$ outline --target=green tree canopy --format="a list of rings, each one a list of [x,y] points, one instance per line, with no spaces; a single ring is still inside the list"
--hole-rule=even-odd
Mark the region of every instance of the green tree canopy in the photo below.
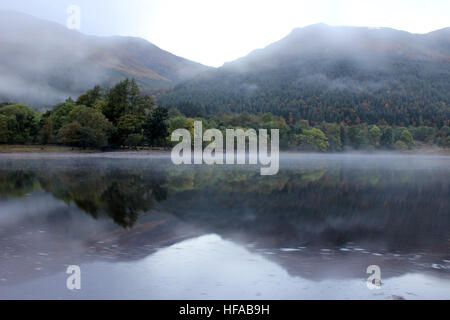
[[[7,105],[0,108],[0,142],[7,143],[30,143],[36,140],[39,127],[39,115],[31,108],[25,105]]]
[[[113,126],[100,111],[84,106],[76,106],[69,115],[70,122],[60,129],[57,138],[58,142],[68,145],[78,147],[106,147],[108,144],[108,140],[113,130]]]
[[[135,80],[125,79],[127,80],[122,81],[109,91],[106,96],[106,103],[103,108],[103,113],[115,126],[123,115],[131,114],[138,115],[143,117],[150,113],[156,105],[153,99],[149,95],[140,95],[140,90]]]
[[[380,139],[382,135],[382,133],[379,127],[375,125],[373,125],[369,130],[369,140],[372,146],[377,147],[380,145]]]
[[[144,134],[147,139],[148,143],[152,146],[166,146],[167,142],[169,124],[168,121],[168,110],[165,108],[159,107],[153,110],[152,115],[148,115],[145,123]]]

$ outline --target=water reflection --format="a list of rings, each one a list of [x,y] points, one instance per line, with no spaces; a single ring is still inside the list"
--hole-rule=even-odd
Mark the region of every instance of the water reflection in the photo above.
[[[268,299],[389,299],[397,298],[414,299],[441,299],[447,297],[449,282],[430,275],[413,273],[393,277],[384,283],[381,290],[368,290],[364,281],[360,279],[323,279],[319,282],[292,275],[270,259],[216,235],[207,235],[183,241],[165,248],[136,262],[118,262],[112,263],[96,262],[83,265],[83,286],[81,291],[69,292],[61,284],[65,283],[67,275],[63,272],[47,277],[37,279],[25,284],[14,286],[8,292],[9,298],[35,298],[38,291],[40,299],[97,299],[101,297],[105,299],[126,299],[131,297],[141,299]]]
[[[309,155],[286,155],[282,157],[280,174],[271,177],[260,176],[258,167],[241,166],[201,167],[174,167],[167,155],[113,154],[67,157],[67,155],[21,157],[1,156],[0,164],[0,297],[2,284],[8,286],[8,292],[24,293],[27,281],[54,276],[62,271],[64,264],[78,264],[129,261],[137,268],[143,268],[142,259],[150,259],[153,268],[166,247],[181,254],[202,251],[201,245],[184,247],[185,242],[212,233],[234,248],[244,248],[255,262],[248,270],[262,268],[268,263],[279,268],[275,282],[282,278],[280,271],[287,272],[289,281],[354,281],[356,287],[366,278],[365,269],[370,263],[382,266],[384,277],[394,279],[405,276],[424,277],[430,274],[441,279],[449,279],[450,261],[450,225],[449,202],[450,163],[447,157],[409,156]],[[232,270],[240,268],[238,262],[225,250],[206,250],[203,255],[208,260],[201,266],[195,263],[198,257],[190,262],[200,273],[216,269],[215,264],[226,264]],[[178,274],[190,266],[173,258],[164,258],[166,277],[180,280]],[[266,293],[267,297],[296,298],[309,297],[303,292],[296,292],[303,283],[295,285],[282,284],[287,296]],[[241,288],[251,298],[265,290],[258,287],[250,293],[251,286],[242,277]],[[159,289],[176,298],[177,286],[168,280],[166,288],[161,284]],[[128,289],[132,298],[149,297],[131,284]],[[208,298],[221,298],[220,289],[211,289]],[[269,273],[260,279],[270,287],[272,278]],[[91,291],[92,296],[102,297],[99,291]],[[190,274],[183,281],[194,281]],[[10,285],[18,286],[16,292]],[[340,285],[331,290],[340,290]]]
[[[134,162],[129,167],[127,163],[105,163],[101,161],[76,159],[59,161],[22,161],[18,160],[8,161],[3,161],[0,171],[0,195],[4,198],[23,197],[37,190],[42,190],[56,198],[62,200],[68,204],[73,204],[96,219],[103,214],[111,218],[117,224],[125,228],[132,228],[140,213],[147,212],[151,210],[156,202],[165,200],[167,196],[167,191],[164,187],[166,176],[164,171],[158,171],[157,168],[148,170],[148,166],[133,168]]]

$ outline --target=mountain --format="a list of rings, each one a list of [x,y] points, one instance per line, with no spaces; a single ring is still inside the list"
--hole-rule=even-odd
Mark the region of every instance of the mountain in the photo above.
[[[209,67],[181,58],[159,48],[143,39],[128,37],[103,37],[89,36],[66,28],[58,24],[35,18],[25,14],[8,11],[0,11],[0,101],[27,103],[33,106],[47,106],[63,101],[70,96],[75,97],[97,84],[109,86],[127,77],[135,78],[144,91],[171,86],[209,69]]]
[[[218,69],[210,70],[177,85],[159,99],[161,105],[176,107],[189,114],[190,110],[201,110],[204,114],[219,112],[271,112],[275,114],[318,122],[324,121],[356,123],[360,121],[371,123],[376,123],[383,120],[392,124],[417,124],[431,122],[441,125],[450,121],[450,27],[423,35],[385,28],[339,27],[318,24],[293,30],[287,37],[262,49],[256,50],[245,57],[229,63]]]

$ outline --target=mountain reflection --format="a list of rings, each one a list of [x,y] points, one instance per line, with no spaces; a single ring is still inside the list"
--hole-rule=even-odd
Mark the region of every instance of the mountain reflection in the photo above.
[[[360,167],[357,163],[349,167],[341,163],[329,163],[324,166],[318,165],[306,168],[284,168],[277,177],[267,178],[250,171],[231,171],[220,173],[210,170],[196,171],[190,175],[191,181],[186,181],[186,174],[180,170],[180,179],[184,186],[195,186],[177,191],[176,196],[169,199],[168,207],[184,220],[200,225],[220,234],[235,234],[239,232],[247,237],[251,235],[264,239],[264,245],[276,247],[291,246],[342,246],[349,242],[357,242],[379,250],[399,251],[422,250],[442,252],[448,251],[450,223],[449,204],[449,169],[436,167],[424,168],[408,167],[408,163],[392,163],[388,166],[378,164],[369,168]]]
[[[427,297],[432,293],[441,298],[447,296],[450,265],[450,202],[450,165],[447,157],[432,156],[328,155],[286,154],[282,155],[279,175],[262,177],[258,166],[173,166],[168,155],[115,155],[67,156],[31,156],[26,159],[17,159],[13,156],[0,156],[0,297],[27,296],[44,298],[57,292],[59,297],[68,297],[60,283],[65,283],[65,265],[81,265],[94,291],[83,291],[80,298],[101,297],[128,292],[129,297],[159,297],[155,292],[162,292],[168,297],[220,297],[233,288],[238,292],[253,288],[250,296],[298,298],[322,296],[330,285],[330,297],[378,297],[364,287],[368,265],[379,265],[382,269],[384,296]],[[193,288],[190,270],[203,278],[203,285]],[[116,279],[118,288],[109,286],[110,279]],[[442,284],[439,292],[432,286],[440,280]],[[277,290],[282,281],[284,290]],[[227,282],[228,277],[236,282]]]

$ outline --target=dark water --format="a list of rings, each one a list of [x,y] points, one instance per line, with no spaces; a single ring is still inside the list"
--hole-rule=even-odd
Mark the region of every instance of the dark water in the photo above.
[[[425,298],[450,299],[450,156],[377,155],[320,155],[282,154],[280,173],[275,176],[261,176],[258,166],[173,166],[168,154],[146,154],[119,153],[86,155],[0,155],[0,298],[56,299],[357,299]],[[82,290],[70,292],[66,287],[66,267],[80,265]],[[381,270],[382,287],[377,290],[368,290],[366,268],[377,264]]]

